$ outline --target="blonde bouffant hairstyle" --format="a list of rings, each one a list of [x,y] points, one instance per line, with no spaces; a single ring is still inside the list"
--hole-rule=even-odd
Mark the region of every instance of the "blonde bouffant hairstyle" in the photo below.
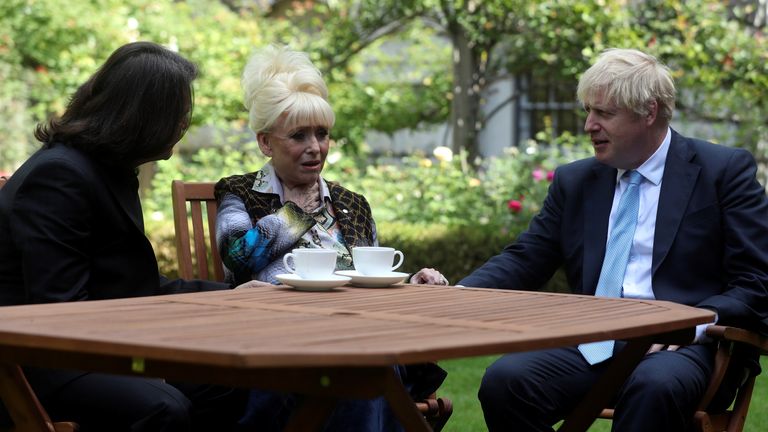
[[[595,64],[588,69],[582,76],[578,84],[577,96],[582,105],[589,106],[598,98],[615,103],[621,108],[629,109],[641,116],[648,115],[649,103],[655,100],[658,104],[660,117],[668,122],[671,120],[675,104],[676,89],[669,68],[660,62],[653,56],[634,49],[618,49],[614,48],[603,51],[599,56]]]
[[[244,94],[244,104],[249,113],[249,127],[256,133],[268,132],[278,119],[283,116],[283,125],[289,130],[301,125],[312,125],[323,126],[330,129],[335,122],[335,116],[328,100],[328,90],[319,70],[313,65],[306,53],[291,50],[284,46],[270,45],[259,50],[250,58],[244,70],[241,82]]]

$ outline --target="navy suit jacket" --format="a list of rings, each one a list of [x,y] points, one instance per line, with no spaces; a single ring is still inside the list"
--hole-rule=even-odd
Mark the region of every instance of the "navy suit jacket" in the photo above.
[[[210,281],[170,281],[159,275],[154,249],[145,235],[135,170],[107,168],[77,150],[64,145],[55,145],[38,151],[15,172],[0,192],[0,305],[61,302],[132,297],[209,290],[229,289],[229,285]],[[39,397],[44,397],[84,373],[79,371],[24,368]]]
[[[77,150],[64,145],[56,145],[40,150],[19,168],[0,191],[0,305],[58,302],[143,296],[193,291],[227,289],[229,285],[206,281],[169,281],[160,276],[153,248],[145,235],[136,174],[133,169],[108,169]]]
[[[654,238],[652,268],[652,286],[655,298],[717,311],[719,324],[740,326],[768,333],[768,201],[764,189],[756,179],[756,163],[747,150],[717,145],[685,137],[673,131],[661,185]],[[594,295],[605,251],[608,224],[615,187],[617,170],[590,158],[565,165],[557,169],[541,211],[532,221],[530,227],[500,253],[458,283],[465,286],[519,289],[539,289],[562,265],[573,293]]]

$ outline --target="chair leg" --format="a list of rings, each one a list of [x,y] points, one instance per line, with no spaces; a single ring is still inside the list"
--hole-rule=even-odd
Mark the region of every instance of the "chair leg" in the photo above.
[[[438,412],[437,416],[433,418],[433,420],[430,424],[434,432],[440,432],[446,424],[450,418],[452,414],[452,403],[449,399],[439,398],[437,399],[438,407]]]
[[[702,411],[697,411],[694,415],[694,423],[695,427],[694,430],[701,432],[716,432],[712,424],[709,416],[706,412]]]
[[[23,431],[55,432],[54,426],[45,410],[40,403],[19,365],[2,363],[0,367],[0,394],[11,417],[15,426],[14,430]]]
[[[613,420],[614,410],[610,408],[606,408],[601,411],[601,412],[598,418]]]
[[[13,364],[0,363],[0,394],[11,417],[14,422],[14,426],[11,430],[15,432],[28,431],[61,432],[76,432],[79,428],[79,424],[72,422],[61,422],[53,423],[40,403],[28,382],[20,366]]]
[[[727,426],[727,432],[741,432],[743,429],[748,411],[753,391],[755,380],[755,376],[750,376],[740,389],[734,403],[734,407]]]

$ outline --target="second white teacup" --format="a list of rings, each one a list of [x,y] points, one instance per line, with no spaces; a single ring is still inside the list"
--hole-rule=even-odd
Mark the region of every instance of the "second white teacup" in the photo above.
[[[399,267],[403,262],[403,255],[401,251],[388,247],[355,247],[352,249],[353,261],[355,270],[364,275],[371,276],[383,275],[391,272]],[[399,261],[393,265],[395,255],[399,255]]]
[[[316,248],[300,248],[298,249],[293,249],[291,253],[287,253],[283,258],[283,263],[286,269],[304,279],[313,280],[327,279],[332,276],[336,265],[337,254],[336,250]],[[289,265],[289,258],[292,258],[293,266]]]

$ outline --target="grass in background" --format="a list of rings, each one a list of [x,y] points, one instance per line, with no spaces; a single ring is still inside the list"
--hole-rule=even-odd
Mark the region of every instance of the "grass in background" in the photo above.
[[[486,356],[444,361],[440,361],[439,365],[448,372],[448,376],[437,392],[438,397],[446,397],[453,402],[453,414],[444,428],[443,432],[470,432],[487,430],[477,396],[479,384],[486,367],[492,363],[498,356]]]
[[[448,371],[448,377],[437,393],[439,397],[448,397],[453,403],[453,413],[443,432],[482,432],[486,429],[477,395],[479,384],[486,367],[492,363],[498,356],[486,356],[446,361],[441,361],[440,366]],[[762,356],[761,364],[765,373],[758,378],[753,395],[744,432],[762,432],[768,430],[768,413],[765,409],[768,404],[768,358]],[[611,424],[608,420],[597,420],[595,424],[590,428],[588,432],[609,432]]]

